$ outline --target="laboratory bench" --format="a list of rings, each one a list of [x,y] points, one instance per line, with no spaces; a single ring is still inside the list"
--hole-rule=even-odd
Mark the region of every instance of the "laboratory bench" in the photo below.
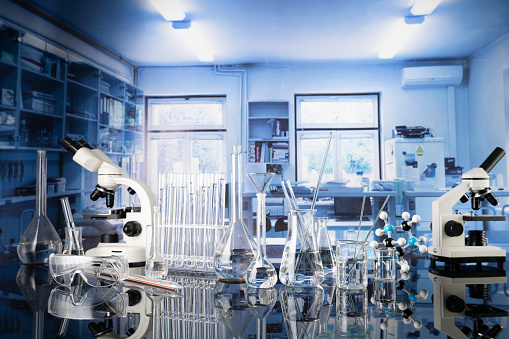
[[[339,332],[345,330],[345,324],[349,324],[348,333],[352,335],[367,329],[366,338],[448,338],[442,329],[460,331],[451,327],[453,323],[487,333],[487,337],[501,331],[499,338],[509,338],[508,320],[509,292],[505,276],[487,278],[455,279],[428,275],[429,258],[410,258],[410,278],[404,282],[404,289],[396,290],[396,301],[410,306],[414,316],[409,320],[403,319],[403,311],[381,313],[370,301],[376,287],[370,277],[367,290],[330,293],[330,289],[293,289],[276,284],[275,289],[252,289],[243,284],[227,284],[217,281],[214,274],[201,274],[170,271],[167,279],[182,284],[182,297],[162,297],[124,287],[114,290],[114,297],[103,292],[104,300],[98,297],[98,293],[84,287],[81,294],[96,295],[88,303],[75,301],[81,312],[71,308],[71,300],[52,279],[46,266],[21,265],[12,247],[1,254],[0,281],[0,331],[2,338],[94,338],[120,338],[132,334],[131,338],[257,338],[257,331],[263,334],[260,338],[315,338],[321,329],[324,338],[341,338]],[[343,312],[345,293],[355,294],[354,305],[359,313],[354,322]],[[63,314],[69,316],[67,321],[49,313],[49,306]],[[425,296],[427,291],[426,299],[416,301],[415,293]],[[96,319],[70,319],[79,315]],[[65,335],[58,336],[65,323]],[[455,339],[459,332],[450,332]],[[39,329],[40,333],[33,333],[34,329]]]

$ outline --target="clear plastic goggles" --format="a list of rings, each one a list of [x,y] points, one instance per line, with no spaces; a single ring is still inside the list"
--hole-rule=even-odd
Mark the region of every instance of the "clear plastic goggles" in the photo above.
[[[49,258],[49,266],[50,272],[54,280],[59,284],[67,286],[71,286],[77,276],[81,277],[85,283],[93,287],[108,287],[128,278],[128,271],[129,267],[127,258],[123,256],[94,257],[70,255],[61,255],[51,254]]]

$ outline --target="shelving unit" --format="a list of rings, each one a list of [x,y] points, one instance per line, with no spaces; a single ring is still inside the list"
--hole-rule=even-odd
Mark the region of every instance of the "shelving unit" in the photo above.
[[[276,165],[285,165],[290,163],[291,155],[289,136],[289,105],[287,101],[253,101],[248,103],[248,155],[247,159],[248,163],[262,163]]]
[[[63,220],[58,198],[68,195],[72,207],[79,211],[91,202],[88,197],[97,183],[97,174],[88,172],[72,160],[72,156],[60,146],[60,142],[66,135],[74,140],[83,139],[93,147],[101,148],[118,165],[131,164],[126,159],[143,152],[144,125],[144,100],[143,91],[88,63],[67,60],[62,57],[20,42],[22,33],[4,26],[0,30],[0,90],[2,97],[0,104],[0,223],[20,226],[6,228],[2,227],[5,239],[16,242],[31,218],[27,214],[32,213],[35,195],[21,195],[21,188],[35,185],[35,169],[36,151],[42,149],[47,151],[48,163],[48,178],[66,178],[65,191],[48,192],[48,215],[55,226],[62,224]],[[117,194],[116,205],[126,204],[125,195]]]

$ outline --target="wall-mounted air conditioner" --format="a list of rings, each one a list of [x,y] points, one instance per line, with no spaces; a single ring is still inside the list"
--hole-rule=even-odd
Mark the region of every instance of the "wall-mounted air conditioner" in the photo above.
[[[463,66],[459,65],[455,65],[451,66],[434,66],[414,67],[402,68],[402,87],[433,86],[455,86],[461,83],[463,76]]]

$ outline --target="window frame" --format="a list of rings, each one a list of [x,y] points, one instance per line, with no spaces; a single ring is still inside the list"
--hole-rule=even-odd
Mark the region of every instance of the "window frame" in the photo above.
[[[333,132],[334,147],[333,148],[333,167],[334,180],[342,180],[341,176],[342,160],[340,146],[341,135],[352,135],[365,133],[373,135],[374,145],[374,164],[373,172],[374,180],[380,180],[382,172],[381,157],[382,148],[380,123],[381,119],[380,108],[380,93],[346,93],[348,94],[336,93],[321,94],[295,94],[294,98],[295,110],[295,139],[296,159],[295,174],[296,180],[302,180],[299,174],[303,173],[302,162],[298,160],[302,158],[302,148],[300,143],[303,136],[312,135],[322,136]],[[301,124],[300,104],[304,99],[320,101],[326,101],[327,98],[334,99],[342,98],[347,99],[361,96],[374,98],[373,109],[374,114],[372,123],[366,124],[359,123],[329,124]]]

